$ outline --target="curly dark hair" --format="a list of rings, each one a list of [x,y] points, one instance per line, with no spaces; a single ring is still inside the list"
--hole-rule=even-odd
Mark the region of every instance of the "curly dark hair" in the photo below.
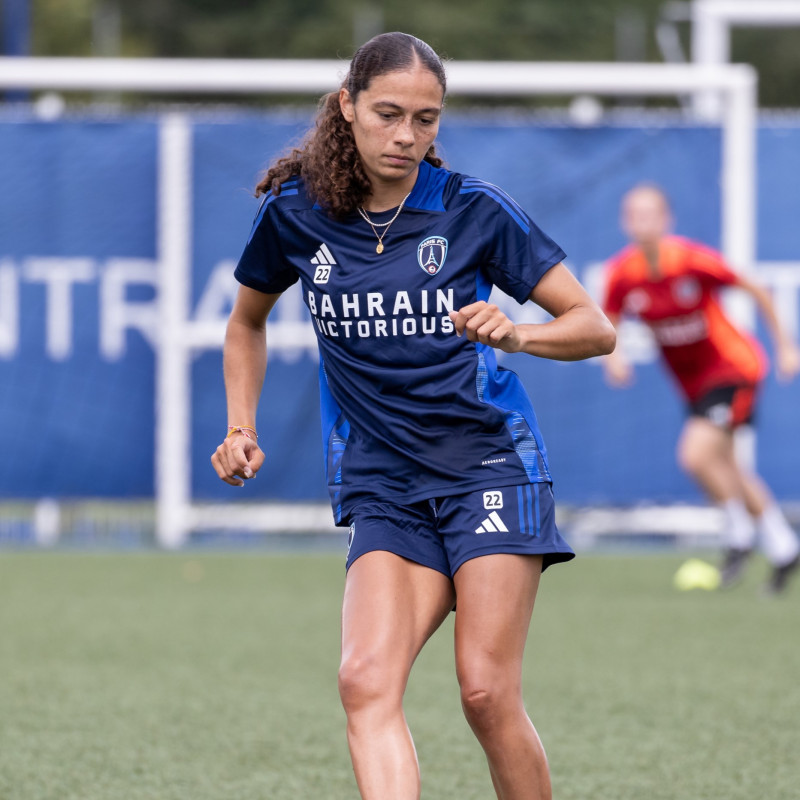
[[[276,161],[256,186],[256,196],[268,193],[279,195],[283,184],[295,176],[302,176],[307,194],[334,217],[341,219],[363,204],[371,192],[371,184],[363,168],[350,125],[342,115],[338,91],[325,95],[320,102],[314,127],[309,131],[301,145]],[[366,42],[354,55],[347,75],[342,84],[354,101],[360,92],[368,88],[373,78],[410,67],[417,60],[439,80],[444,94],[446,90],[446,77],[442,61],[432,48],[420,39],[405,33],[394,32],[379,35]],[[433,143],[423,159],[437,167],[443,164]]]

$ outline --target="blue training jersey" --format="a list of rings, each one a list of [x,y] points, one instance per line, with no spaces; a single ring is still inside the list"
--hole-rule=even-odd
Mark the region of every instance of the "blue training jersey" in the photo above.
[[[301,179],[284,183],[280,196],[266,195],[234,275],[244,285],[264,293],[280,293],[300,279],[304,301],[310,311],[319,344],[322,435],[328,487],[337,524],[348,524],[348,515],[357,504],[371,498],[404,504],[498,486],[551,481],[544,443],[529,399],[516,373],[498,366],[493,348],[457,336],[448,312],[489,297],[493,284],[523,304],[545,272],[564,259],[565,254],[506,193],[491,184],[421,162],[415,187],[383,240],[384,252],[376,253],[377,235],[356,212],[340,222],[331,218],[305,195]],[[388,222],[396,212],[370,213],[373,223]]]

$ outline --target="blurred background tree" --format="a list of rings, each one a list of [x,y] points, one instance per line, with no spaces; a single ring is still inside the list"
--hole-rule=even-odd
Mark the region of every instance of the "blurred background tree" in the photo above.
[[[469,0],[448,3],[435,0],[241,0],[237,4],[224,0],[30,0],[33,56],[106,55],[175,57],[298,58],[348,58],[356,47],[376,32],[406,30],[426,40],[447,58],[477,60],[664,61],[664,56],[655,39],[657,23],[682,4],[651,0]],[[761,74],[760,100],[763,107],[800,107],[800,29],[783,29],[743,29],[733,31],[733,60],[753,64]],[[689,53],[689,25],[680,21],[671,28],[676,34],[671,57]]]

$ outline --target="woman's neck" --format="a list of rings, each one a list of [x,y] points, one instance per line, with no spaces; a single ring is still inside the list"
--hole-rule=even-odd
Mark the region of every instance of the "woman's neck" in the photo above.
[[[364,201],[363,208],[369,212],[378,213],[397,208],[410,193],[413,189],[416,182],[417,173],[415,172],[411,179],[400,182],[394,182],[382,184],[373,180],[371,193]]]
[[[648,265],[648,270],[652,277],[660,277],[659,260],[659,242],[658,240],[654,242],[640,243],[640,248],[645,258]]]

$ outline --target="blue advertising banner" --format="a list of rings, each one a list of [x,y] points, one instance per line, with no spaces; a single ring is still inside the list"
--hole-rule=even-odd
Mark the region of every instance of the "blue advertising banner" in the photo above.
[[[0,120],[0,415],[0,498],[150,497],[154,494],[155,356],[159,335],[156,310],[158,263],[158,117],[133,117],[116,119]],[[449,114],[440,134],[441,148],[450,167],[504,187],[568,253],[568,265],[596,294],[603,261],[625,243],[618,224],[619,200],[627,188],[642,179],[662,184],[673,202],[678,233],[720,246],[720,133],[715,128],[663,125],[575,127],[544,126],[524,117],[495,118]],[[635,384],[625,392],[607,388],[597,361],[565,364],[524,357],[504,357],[503,364],[520,373],[532,397],[547,444],[560,501],[577,505],[699,499],[698,493],[675,465],[674,448],[684,411],[646,336],[630,340],[638,370]],[[191,185],[186,187],[192,209],[190,306],[193,320],[225,319],[235,287],[231,275],[258,205],[252,193],[260,171],[299,137],[310,120],[307,115],[277,114],[193,117]],[[272,348],[259,425],[269,462],[247,494],[265,499],[325,501],[317,389],[317,356],[300,293],[291,291],[275,307],[275,324],[290,326],[306,320],[306,334],[293,339],[279,336]],[[797,331],[800,252],[796,221],[800,216],[800,125],[763,123],[759,133],[758,184],[758,254],[761,279],[772,288],[787,323]],[[207,460],[224,432],[225,416],[220,350],[199,353],[192,364],[191,457],[187,465],[177,453],[175,470],[190,470],[195,500],[229,498],[232,491],[217,480]],[[758,466],[781,500],[800,500],[800,454],[800,381],[784,387],[770,377],[760,403]],[[499,297],[517,320],[543,320],[542,311]]]

